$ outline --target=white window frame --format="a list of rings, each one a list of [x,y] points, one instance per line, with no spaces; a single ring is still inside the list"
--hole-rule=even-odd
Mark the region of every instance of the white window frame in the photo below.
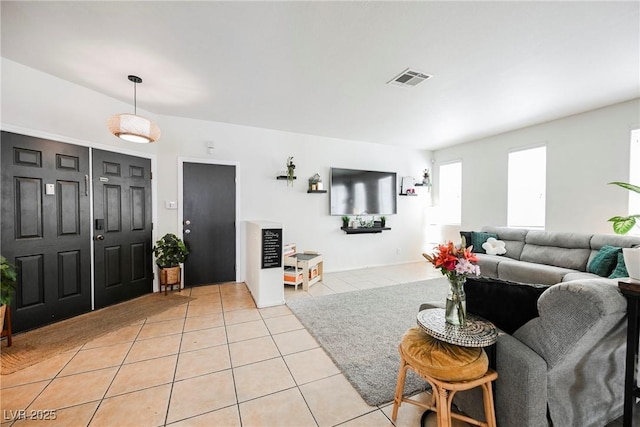
[[[438,182],[439,214],[439,223],[443,225],[461,225],[462,211],[462,160],[445,163],[439,166]],[[454,167],[459,168],[459,172],[451,181],[449,173],[443,173],[443,168],[452,168]]]
[[[630,146],[630,153],[629,157],[630,161],[629,166],[629,183],[640,186],[640,160],[640,128],[631,131]],[[629,190],[628,201],[628,215],[635,215],[640,214],[640,194],[630,191]],[[633,235],[640,235],[640,226],[637,225],[631,229],[628,234]]]
[[[544,229],[546,222],[546,180],[547,148],[546,144],[542,144],[513,150],[508,153],[507,166],[507,223],[508,227],[535,229]],[[518,158],[517,156],[529,154],[539,156],[542,149],[545,157],[542,165],[538,163],[532,164],[530,156],[525,162],[522,157]],[[531,209],[537,206],[542,210]]]

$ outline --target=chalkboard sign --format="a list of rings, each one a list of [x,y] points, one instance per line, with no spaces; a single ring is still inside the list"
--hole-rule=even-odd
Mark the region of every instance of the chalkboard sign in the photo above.
[[[278,268],[282,266],[282,229],[262,229],[262,262],[261,269],[272,268]]]

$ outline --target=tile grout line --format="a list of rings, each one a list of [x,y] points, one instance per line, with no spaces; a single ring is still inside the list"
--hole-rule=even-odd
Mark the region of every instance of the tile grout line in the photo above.
[[[178,366],[180,362],[180,358],[181,352],[184,336],[184,329],[188,315],[190,305],[192,300],[190,299],[187,303],[187,308],[185,312],[182,324],[182,332],[180,338],[180,342],[178,346],[178,351],[176,356],[176,360],[174,369],[173,376],[170,387],[164,421],[161,425],[166,426],[168,421],[168,417],[170,410],[171,406],[171,402],[173,394],[174,385],[175,385]],[[193,287],[189,291],[189,297],[193,297],[192,296]]]
[[[291,371],[291,369],[283,355],[275,340],[271,331],[267,325],[264,318],[260,312],[261,316],[269,333],[269,335],[275,346],[281,358],[295,385],[295,387],[302,398],[309,412],[317,426],[319,426],[319,423],[308,402],[304,394],[300,388],[300,386]],[[280,390],[279,392],[287,390]]]
[[[138,332],[134,338],[127,352],[123,358],[114,375],[109,384],[105,390],[101,399],[100,400],[87,424],[87,427],[90,425],[101,406],[104,400],[106,395],[113,384],[125,361],[132,349],[145,324],[147,323],[147,319],[145,318],[143,323]],[[86,343],[82,346],[86,345]]]

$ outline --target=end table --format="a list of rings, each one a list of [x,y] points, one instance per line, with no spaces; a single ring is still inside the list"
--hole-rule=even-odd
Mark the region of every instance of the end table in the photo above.
[[[467,347],[489,347],[487,352],[489,357],[490,368],[495,369],[496,365],[495,343],[497,342],[498,332],[494,324],[473,314],[467,313],[467,320],[464,326],[456,326],[445,322],[445,310],[441,308],[429,308],[419,312],[417,318],[417,325],[429,335],[439,340],[455,345]]]
[[[474,315],[468,313],[466,322],[464,326],[459,326],[448,324],[445,319],[445,310],[441,308],[429,308],[420,311],[417,316],[417,324],[422,330],[432,337],[450,344],[465,347],[490,347],[487,352],[489,359],[490,372],[495,376],[496,356],[495,345],[497,341],[498,334],[497,329],[493,323]],[[483,391],[485,412],[489,404],[491,408],[491,419],[486,420],[488,425],[495,425],[495,416],[493,402],[493,397],[486,398]],[[427,415],[432,411],[428,410],[423,413],[420,425],[424,427]],[[490,395],[494,393],[495,382],[493,378],[488,392]],[[465,421],[469,422],[474,420],[465,417]]]

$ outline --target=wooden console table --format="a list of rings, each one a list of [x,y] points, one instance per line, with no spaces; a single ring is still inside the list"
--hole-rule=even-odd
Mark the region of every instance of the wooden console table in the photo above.
[[[618,285],[620,290],[627,300],[627,316],[628,320],[627,341],[625,379],[624,404],[623,427],[632,427],[633,423],[635,404],[636,398],[640,398],[640,388],[638,388],[636,378],[638,366],[639,341],[640,323],[640,281],[632,279],[620,279]]]

